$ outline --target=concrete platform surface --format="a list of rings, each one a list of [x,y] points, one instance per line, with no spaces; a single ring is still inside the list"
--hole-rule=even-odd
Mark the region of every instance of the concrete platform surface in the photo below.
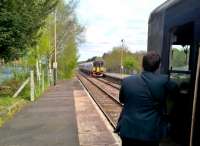
[[[120,144],[119,136],[118,138],[113,132],[113,130],[109,123],[103,118],[103,116],[93,100],[89,97],[88,99],[88,96],[84,90],[80,88],[80,90],[74,90],[75,104],[77,117],[77,121],[79,137],[80,146],[119,146]]]
[[[127,77],[131,75],[129,75],[123,74],[123,75],[119,73],[104,73],[106,76],[115,78],[120,79],[126,78]]]
[[[0,130],[0,146],[78,146],[79,144],[78,131],[76,122],[76,118],[74,102],[73,94],[74,86],[73,88],[74,80],[69,81],[63,81],[58,83],[55,87],[51,87],[39,100],[26,106],[22,111],[16,114],[14,118],[4,125]]]
[[[112,132],[112,129],[109,129],[108,126],[99,111],[77,79],[73,79],[71,80],[58,82],[58,84],[54,87],[50,87],[40,99],[35,102],[29,104],[18,113],[0,129],[0,146],[119,146],[119,144]]]

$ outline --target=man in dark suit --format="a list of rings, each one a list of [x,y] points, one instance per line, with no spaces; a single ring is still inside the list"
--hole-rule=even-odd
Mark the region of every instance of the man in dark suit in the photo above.
[[[159,141],[162,137],[166,135],[167,128],[168,124],[165,117],[166,103],[166,94],[173,91],[176,87],[176,83],[170,80],[167,75],[163,75],[156,73],[160,65],[160,57],[157,53],[153,51],[146,54],[143,58],[143,72],[139,75],[132,76],[125,78],[122,82],[119,98],[120,102],[124,104],[118,123],[116,131],[118,132],[122,140],[122,146],[159,146]]]

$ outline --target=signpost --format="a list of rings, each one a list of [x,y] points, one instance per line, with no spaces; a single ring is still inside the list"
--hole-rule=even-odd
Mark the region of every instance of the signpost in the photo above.
[[[124,43],[124,39],[122,39],[121,42],[121,62],[120,69],[121,77],[123,77],[123,55]]]
[[[57,40],[56,32],[57,34],[56,29],[57,25],[56,27],[56,20],[57,22],[56,17],[56,9],[55,11],[55,18],[54,33],[54,50],[55,48],[54,52],[54,56],[53,69],[54,73],[53,71],[54,75],[54,87],[56,85],[57,77],[57,57],[56,59],[57,55],[56,57],[57,53],[57,42],[56,38]]]

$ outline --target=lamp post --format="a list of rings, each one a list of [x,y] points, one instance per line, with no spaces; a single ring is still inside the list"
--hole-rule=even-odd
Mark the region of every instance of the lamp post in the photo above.
[[[57,27],[56,24],[57,19],[56,18],[56,9],[55,11],[54,15],[55,13],[54,20],[55,18],[54,32],[54,59],[53,66],[54,80],[54,87],[56,85],[57,77],[57,55],[56,57],[57,51],[57,42],[56,38],[57,40],[56,32],[57,34],[56,27]]]
[[[120,66],[120,71],[122,78],[123,76],[123,54],[124,42],[125,42],[123,38],[121,41],[121,59],[120,63],[121,61]]]

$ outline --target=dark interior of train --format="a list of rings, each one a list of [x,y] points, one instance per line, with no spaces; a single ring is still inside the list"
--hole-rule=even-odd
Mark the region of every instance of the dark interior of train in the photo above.
[[[192,79],[191,66],[192,55],[194,51],[194,41],[193,43],[194,37],[193,39],[194,33],[193,35],[194,29],[194,23],[188,23],[181,26],[179,26],[172,28],[171,37],[171,42],[169,60],[169,69],[170,77],[178,83],[179,89],[179,93],[173,101],[173,108],[171,105],[169,100],[168,106],[168,110],[170,107],[169,120],[170,118],[171,128],[171,137],[173,141],[181,145],[181,146],[185,146],[188,145],[190,136],[191,117],[192,113],[192,106],[193,102],[192,91],[193,91],[192,86]],[[179,60],[179,62],[177,65],[177,60]]]

